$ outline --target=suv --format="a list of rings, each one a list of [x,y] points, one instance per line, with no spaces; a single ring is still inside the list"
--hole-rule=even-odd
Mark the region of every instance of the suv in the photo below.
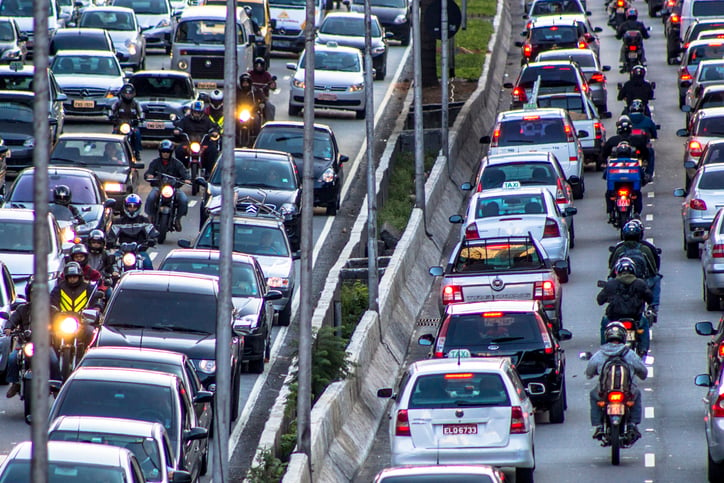
[[[553,49],[588,48],[598,54],[600,42],[595,33],[603,31],[600,27],[593,28],[584,15],[567,14],[567,15],[539,17],[531,23],[527,31],[522,32],[521,36],[526,37],[525,42],[517,42],[516,45],[522,47],[522,55],[521,64],[534,60],[540,52]]]
[[[572,333],[565,329],[551,330],[552,325],[539,301],[495,301],[448,305],[436,335],[426,334],[418,339],[420,345],[431,347],[430,358],[477,357],[510,357],[537,410],[549,410],[551,423],[563,423],[565,418],[566,393],[565,382],[565,352],[558,341],[572,339]]]
[[[5,160],[8,171],[18,171],[33,165],[33,155],[35,144],[34,111],[35,93],[25,91],[0,91],[0,135],[5,145],[10,151],[6,153]],[[49,116],[49,132],[50,136],[47,141],[51,147],[57,139],[57,119]]]
[[[171,138],[175,129],[173,122],[184,117],[184,112],[197,97],[192,78],[187,72],[168,70],[138,71],[130,77],[129,81],[136,89],[136,100],[143,111],[144,117],[140,124],[141,135],[144,140],[159,140]]]
[[[713,20],[724,16],[724,0],[683,0],[681,6],[681,25],[680,30],[686,32],[693,22],[704,20]]]
[[[505,83],[504,87],[512,90],[512,96],[511,109],[519,109],[529,102],[533,91],[533,86],[539,77],[541,80],[537,95],[565,92],[590,92],[584,75],[577,63],[566,60],[550,61],[534,62],[524,65],[515,83]]]

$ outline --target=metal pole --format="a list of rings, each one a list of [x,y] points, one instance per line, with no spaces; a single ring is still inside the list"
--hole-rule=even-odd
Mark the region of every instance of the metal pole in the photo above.
[[[371,8],[369,0],[364,0],[365,48],[364,64],[365,72],[365,105],[366,115],[365,120],[367,152],[367,210],[368,214],[367,225],[368,278],[368,309],[372,311],[378,311],[378,262],[377,239],[377,207],[375,173],[374,144],[374,113],[373,66],[371,52]]]
[[[222,175],[222,204],[220,222],[219,299],[217,311],[216,374],[216,386],[214,416],[215,429],[214,434],[215,449],[213,461],[213,482],[222,483],[229,481],[228,452],[228,436],[230,432],[230,404],[234,399],[231,394],[232,387],[231,383],[230,348],[232,334],[230,323],[232,316],[231,277],[232,270],[231,265],[233,244],[234,186],[235,109],[236,101],[237,54],[236,49],[237,41],[236,0],[227,0],[225,37],[224,94],[224,116],[221,163]]]
[[[311,466],[311,368],[312,346],[311,320],[313,312],[312,302],[313,228],[313,188],[314,184],[313,171],[314,107],[314,71],[315,61],[314,48],[315,26],[315,0],[306,0],[304,92],[303,170],[301,242],[299,342],[298,373],[297,428],[297,442],[298,450],[306,455]]]
[[[424,155],[423,118],[422,107],[422,84],[421,51],[420,8],[420,0],[413,0],[412,5],[413,49],[413,84],[414,126],[414,132],[415,148],[414,152],[415,164],[415,182],[416,192],[415,207],[425,210],[425,196]]]
[[[50,137],[48,115],[49,91],[47,70],[49,46],[48,17],[49,5],[48,0],[35,0],[33,4],[34,26],[34,74],[33,79],[35,95],[33,108],[35,148],[33,152],[34,174],[34,198],[35,218],[33,230],[34,262],[34,278],[31,309],[31,325],[34,353],[33,376],[31,380],[31,404],[32,422],[31,426],[32,454],[31,480],[35,483],[46,483],[48,479],[48,463],[47,436],[49,407],[48,392],[50,339],[49,334],[49,301],[48,268],[49,236],[48,213],[49,209],[48,178],[48,164],[50,148]]]
[[[449,152],[449,95],[448,91],[449,77],[449,59],[448,16],[448,0],[442,0],[441,3],[441,94],[441,150],[446,163],[448,162]]]

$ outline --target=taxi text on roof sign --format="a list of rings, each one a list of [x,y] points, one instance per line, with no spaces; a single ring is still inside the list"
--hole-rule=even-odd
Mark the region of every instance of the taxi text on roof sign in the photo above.
[[[513,189],[518,189],[522,186],[521,185],[519,181],[505,181],[502,186],[503,189],[510,189],[515,190]]]

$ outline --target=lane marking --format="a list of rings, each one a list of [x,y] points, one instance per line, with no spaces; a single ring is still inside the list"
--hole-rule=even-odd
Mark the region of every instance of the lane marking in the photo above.
[[[649,198],[653,198],[655,197],[655,193],[653,191],[649,191],[648,193],[647,191],[647,197]]]
[[[652,237],[647,237],[646,240],[647,241],[652,244],[654,243],[654,238]]]
[[[654,467],[655,467],[655,454],[653,453],[646,453],[645,456],[645,467],[649,468]]]
[[[654,376],[654,367],[648,367],[648,378],[653,378]]]
[[[653,214],[646,214],[645,221],[647,221],[648,222],[653,221]]]
[[[644,416],[647,419],[653,419],[655,416],[655,408],[653,407],[645,407]]]
[[[648,354],[644,362],[649,366],[654,364],[655,360],[654,356]],[[652,336],[653,335],[653,331],[651,331]]]
[[[188,207],[193,207],[197,205],[198,200],[190,200],[188,203]]]

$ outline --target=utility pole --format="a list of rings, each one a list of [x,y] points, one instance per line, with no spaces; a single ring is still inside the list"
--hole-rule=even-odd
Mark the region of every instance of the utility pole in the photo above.
[[[371,52],[371,13],[370,0],[364,0],[364,9],[365,39],[364,59],[365,79],[365,107],[366,113],[365,120],[367,153],[367,201],[368,205],[367,234],[368,274],[368,310],[378,311],[378,262],[377,239],[377,206],[375,176],[374,139],[374,102],[373,79],[373,66]]]
[[[441,150],[447,164],[449,153],[449,95],[448,91],[449,79],[449,59],[450,55],[449,44],[448,13],[448,0],[441,0],[441,27],[440,31],[441,35]]]
[[[31,432],[32,445],[31,480],[35,483],[48,483],[48,459],[47,436],[49,407],[48,394],[50,338],[49,334],[50,310],[48,275],[49,232],[48,217],[49,208],[48,179],[48,163],[50,150],[48,110],[49,96],[48,76],[47,72],[49,45],[48,18],[49,4],[48,0],[33,0],[34,28],[34,74],[33,79],[35,95],[33,108],[35,148],[33,153],[34,173],[34,202],[35,214],[33,230],[34,270],[31,310],[31,327],[34,352],[33,376],[31,380],[31,411],[32,415]]]
[[[229,481],[228,452],[228,436],[230,432],[230,404],[234,399],[231,394],[232,387],[231,383],[230,350],[232,331],[230,324],[232,313],[231,285],[233,240],[234,192],[234,169],[236,85],[237,69],[236,41],[237,35],[236,0],[227,0],[226,7],[224,82],[223,90],[224,96],[224,115],[221,162],[222,186],[222,201],[220,223],[219,298],[217,309],[216,346],[216,386],[214,416],[215,429],[214,434],[215,447],[212,473],[214,482],[224,483]]]
[[[413,0],[412,7],[413,49],[413,95],[414,117],[414,135],[415,147],[414,151],[415,167],[415,189],[416,196],[415,203],[415,207],[425,211],[425,187],[424,164],[424,147],[423,124],[422,101],[422,73],[420,15],[420,0]]]

